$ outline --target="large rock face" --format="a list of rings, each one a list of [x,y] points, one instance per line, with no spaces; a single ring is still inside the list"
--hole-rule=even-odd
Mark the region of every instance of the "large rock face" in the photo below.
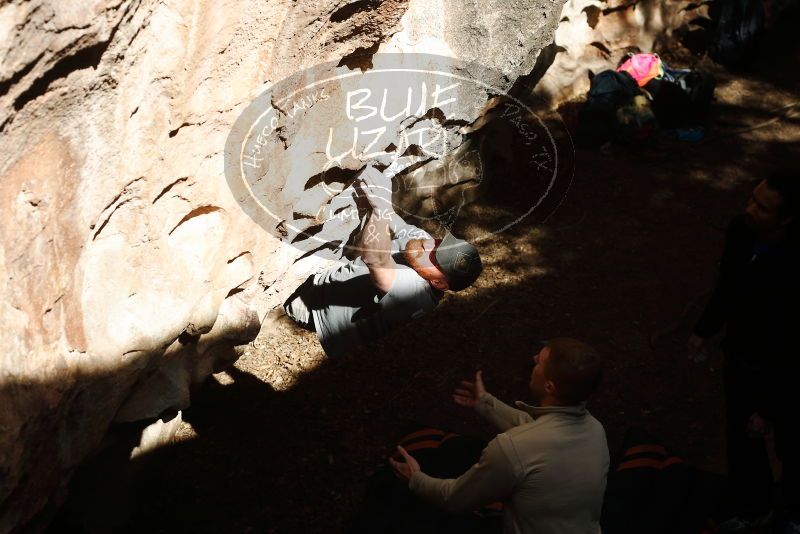
[[[145,419],[189,405],[189,386],[238,356],[235,348],[254,338],[267,311],[277,306],[316,265],[296,266],[300,252],[264,230],[243,211],[224,179],[224,147],[229,131],[243,109],[266,88],[297,71],[324,61],[342,61],[344,68],[368,68],[370,52],[426,52],[482,61],[501,74],[498,83],[507,89],[519,75],[529,73],[541,49],[552,40],[563,2],[547,0],[395,0],[319,1],[103,0],[82,2],[0,0],[0,31],[3,62],[0,66],[0,236],[0,271],[4,278],[0,306],[0,533],[49,514],[62,498],[68,476],[99,444],[112,423]]]

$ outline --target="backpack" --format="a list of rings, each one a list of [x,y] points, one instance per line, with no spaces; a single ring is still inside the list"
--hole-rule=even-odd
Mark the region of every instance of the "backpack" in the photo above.
[[[662,79],[652,79],[644,88],[653,96],[652,108],[661,128],[665,129],[686,128],[704,124],[707,120],[713,98],[716,83],[714,77],[708,72],[697,70],[672,70]]]
[[[690,109],[692,105],[688,93],[677,83],[664,79],[653,79],[643,88],[650,93],[652,100],[651,107],[661,129],[672,129],[690,127],[692,123]]]
[[[716,82],[715,78],[710,73],[700,70],[693,70],[676,78],[676,83],[688,94],[690,103],[690,115],[693,125],[701,124],[705,122],[708,116],[713,98]]]
[[[616,132],[616,139],[624,143],[631,144],[640,144],[649,140],[652,135],[658,128],[658,124],[655,116],[652,110],[650,102],[644,95],[636,95],[631,103],[618,109],[616,113],[618,128]]]
[[[485,506],[466,514],[452,514],[420,499],[410,492],[407,484],[399,481],[388,465],[384,465],[370,477],[361,508],[352,516],[346,519],[342,531],[346,534],[446,534],[454,532],[461,534],[488,534],[502,531],[503,519],[501,503]],[[399,442],[419,463],[425,473],[438,478],[457,478],[478,461],[486,444],[484,440],[452,433],[411,422],[400,437],[392,443]]]
[[[589,92],[586,101],[581,108],[578,115],[579,123],[577,136],[580,143],[589,146],[600,145],[614,137],[618,129],[617,110],[625,106],[630,105],[634,97],[641,94],[636,80],[627,72],[619,72],[612,70],[607,70],[597,74],[592,78]]]
[[[740,67],[754,59],[758,43],[764,31],[765,21],[765,12],[762,0],[715,0],[710,9],[710,16],[716,23],[716,27],[709,50],[710,56],[716,61],[728,67]]]
[[[719,531],[717,526],[726,515],[727,482],[725,477],[691,467],[674,455],[661,443],[642,429],[630,428],[627,433],[621,451],[615,455],[615,462],[609,473],[601,520],[602,534],[704,534]]]
[[[616,70],[619,72],[628,72],[637,82],[640,87],[645,86],[650,80],[663,77],[664,75],[664,67],[662,62],[658,55],[653,53],[643,53],[639,54],[629,54],[626,59]]]

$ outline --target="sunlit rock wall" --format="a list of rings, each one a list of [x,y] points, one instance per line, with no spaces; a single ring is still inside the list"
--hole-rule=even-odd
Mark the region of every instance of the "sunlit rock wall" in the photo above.
[[[502,74],[498,82],[507,89],[519,75],[529,73],[542,47],[551,42],[563,3],[549,0],[369,0],[347,1],[287,0],[101,0],[78,2],[55,0],[0,0],[0,271],[4,279],[0,307],[0,533],[32,521],[42,526],[63,497],[68,478],[77,465],[97,448],[112,423],[150,418],[189,405],[189,386],[237,357],[237,348],[255,337],[266,312],[278,305],[309,272],[294,265],[301,252],[282,243],[244,214],[226,183],[222,161],[226,138],[239,113],[264,89],[296,71],[324,61],[342,61],[344,68],[368,68],[368,56],[375,52],[426,52],[480,60]]]

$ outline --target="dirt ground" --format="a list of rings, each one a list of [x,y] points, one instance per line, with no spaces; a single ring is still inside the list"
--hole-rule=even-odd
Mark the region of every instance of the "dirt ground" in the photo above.
[[[660,144],[638,150],[616,147],[575,150],[573,183],[561,207],[545,222],[524,222],[480,246],[486,270],[473,288],[445,298],[435,312],[344,359],[326,360],[315,337],[280,320],[264,331],[232,369],[214,376],[194,394],[192,407],[184,412],[183,441],[160,451],[144,467],[127,504],[131,515],[123,530],[157,532],[336,532],[360,504],[368,477],[383,464],[404,421],[414,420],[490,439],[492,430],[449,398],[457,382],[482,368],[488,389],[503,400],[525,399],[533,347],[538,340],[565,335],[585,340],[599,349],[606,361],[605,382],[589,409],[605,425],[612,453],[630,426],[643,427],[660,438],[679,456],[695,466],[725,472],[719,354],[703,365],[687,361],[685,347],[694,311],[690,306],[711,286],[727,220],[740,210],[753,183],[778,163],[797,165],[800,158],[800,112],[775,111],[800,100],[796,51],[761,63],[753,72],[732,74],[704,59],[701,65],[713,71],[718,81],[711,128],[704,142]],[[485,199],[473,204],[462,232],[475,236],[500,207]],[[668,58],[673,66],[693,66],[699,59],[679,51]],[[560,109],[569,130],[574,128],[575,103]],[[652,335],[661,332],[661,337],[651,346]]]

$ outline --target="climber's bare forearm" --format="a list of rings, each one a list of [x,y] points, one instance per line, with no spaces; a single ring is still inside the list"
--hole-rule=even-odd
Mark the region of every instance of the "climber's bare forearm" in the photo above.
[[[391,241],[389,221],[378,213],[373,212],[362,233],[360,243],[362,253],[361,256],[363,261],[369,269],[372,282],[379,290],[385,293],[390,290],[396,277],[396,265],[391,253]]]

